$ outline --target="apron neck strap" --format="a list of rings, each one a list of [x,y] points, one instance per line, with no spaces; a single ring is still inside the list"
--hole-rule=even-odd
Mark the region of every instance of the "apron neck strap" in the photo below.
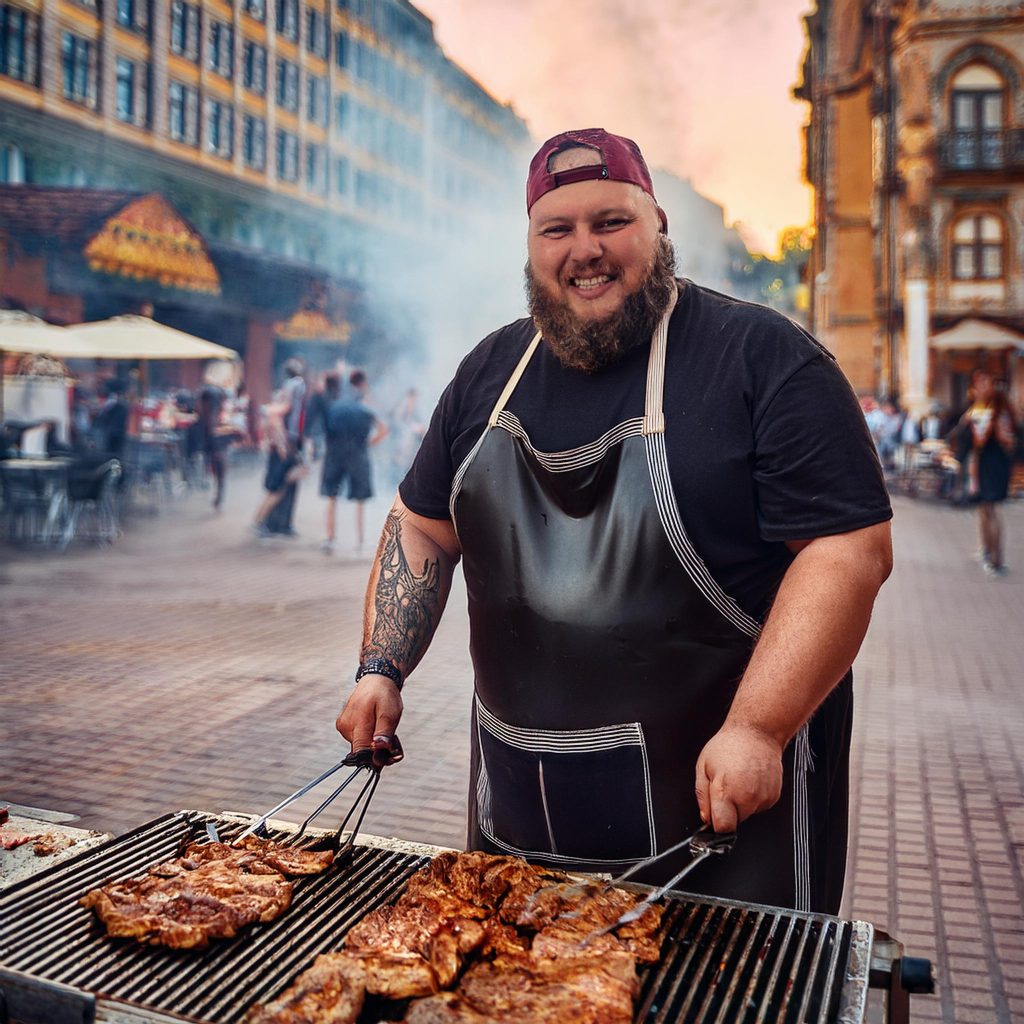
[[[665,369],[669,321],[676,305],[678,297],[678,288],[674,281],[672,294],[667,307],[653,335],[649,358],[645,399],[645,409],[643,435],[665,433],[665,420],[663,408]]]
[[[678,299],[678,288],[674,281],[672,294],[668,305],[653,335],[649,358],[645,402],[645,409],[643,433],[647,435],[664,432],[665,424],[663,405],[665,362],[667,347],[668,325]],[[541,340],[541,333],[538,329],[497,400],[488,419],[488,427],[494,427],[538,346]]]
[[[541,333],[539,329],[528,346],[497,400],[488,420],[488,426],[493,428],[496,424],[499,415],[504,409],[511,395],[518,383],[541,340]]]

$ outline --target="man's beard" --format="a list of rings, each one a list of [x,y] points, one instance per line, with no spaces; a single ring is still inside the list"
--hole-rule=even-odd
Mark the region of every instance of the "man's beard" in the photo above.
[[[672,242],[662,233],[658,238],[651,266],[637,291],[628,296],[619,310],[603,320],[583,320],[572,311],[567,302],[550,294],[537,281],[528,262],[525,269],[526,285],[529,308],[546,344],[564,366],[593,373],[613,363],[629,350],[650,340],[671,299],[674,285],[675,255]]]

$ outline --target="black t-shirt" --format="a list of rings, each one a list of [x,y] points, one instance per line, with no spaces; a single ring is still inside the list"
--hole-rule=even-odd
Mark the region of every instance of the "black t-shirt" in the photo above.
[[[792,557],[783,542],[851,531],[888,520],[892,514],[880,467],[856,397],[832,356],[799,326],[775,311],[681,281],[678,303],[670,321],[665,378],[665,441],[673,487],[687,534],[721,587],[749,613],[762,618]],[[567,368],[541,343],[506,406],[521,422],[536,449],[548,452],[569,450],[593,441],[621,421],[643,415],[649,345],[640,346],[595,375]],[[440,399],[416,458],[399,491],[410,510],[430,518],[448,518],[452,477],[484,430],[493,405],[536,330],[531,319],[524,319],[497,330],[468,354]]]

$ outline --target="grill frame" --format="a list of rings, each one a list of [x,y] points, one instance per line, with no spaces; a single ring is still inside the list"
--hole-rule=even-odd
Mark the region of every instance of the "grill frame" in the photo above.
[[[215,941],[207,951],[180,951],[144,946],[130,939],[109,939],[91,913],[76,902],[87,890],[109,881],[142,875],[149,866],[174,857],[190,832],[211,820],[228,841],[251,821],[251,816],[186,810],[163,816],[0,892],[0,1019],[26,1024],[89,1024],[94,1020],[240,1024],[250,1004],[273,997],[320,952],[338,949],[348,929],[371,910],[397,897],[408,878],[441,848],[361,836],[349,860],[323,875],[295,880],[292,906],[277,921],[251,927],[234,940]],[[874,937],[873,925],[828,916],[674,893],[667,898],[665,953],[659,963],[642,969],[636,1023],[687,1021],[694,1024],[859,1023],[865,1021]],[[291,825],[272,821],[271,836],[286,840]],[[628,884],[624,887],[647,893],[648,887]],[[311,832],[310,845],[326,833]]]

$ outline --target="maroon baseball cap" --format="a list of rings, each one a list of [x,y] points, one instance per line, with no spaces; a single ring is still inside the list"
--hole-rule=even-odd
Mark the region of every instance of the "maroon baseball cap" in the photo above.
[[[527,184],[527,212],[541,196],[561,186],[581,181],[602,179],[627,182],[637,185],[654,198],[653,185],[650,173],[639,148],[634,141],[598,128],[562,132],[543,143],[531,161]],[[551,170],[552,159],[564,150],[583,147],[595,150],[601,159],[597,162],[557,172]],[[666,217],[661,213],[663,225]]]

